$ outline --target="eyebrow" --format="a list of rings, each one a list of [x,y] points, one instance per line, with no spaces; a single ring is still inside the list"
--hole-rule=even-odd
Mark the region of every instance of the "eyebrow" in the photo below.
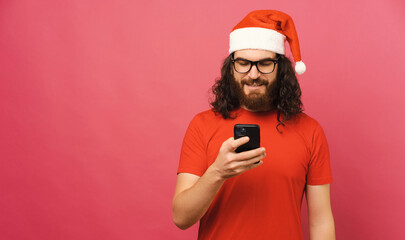
[[[253,62],[257,62],[271,60],[276,60],[278,59],[268,58],[261,59],[257,61],[253,61],[243,58],[239,57],[233,60],[241,60]]]

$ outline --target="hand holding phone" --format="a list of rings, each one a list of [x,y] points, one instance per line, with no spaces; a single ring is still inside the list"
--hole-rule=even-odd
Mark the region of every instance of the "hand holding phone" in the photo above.
[[[232,137],[223,142],[220,149],[217,157],[213,164],[209,167],[210,171],[214,174],[218,174],[219,177],[224,180],[238,175],[246,171],[250,170],[259,166],[262,159],[266,156],[265,149],[261,147],[255,148],[261,144],[255,140],[258,144],[254,144],[249,147],[249,139],[242,136],[245,130],[237,131],[237,134],[237,139]],[[251,148],[253,149],[245,152],[240,152],[241,149],[238,150],[239,153],[234,152],[237,151],[235,150],[246,144],[248,145],[246,150]],[[255,137],[252,135],[249,136],[253,139],[261,139]],[[238,132],[242,133],[238,135]]]
[[[265,149],[260,147],[260,129],[258,125],[254,124],[236,124],[234,127],[234,137],[232,137],[223,142],[220,149],[217,157],[214,163],[208,169],[215,169],[212,171],[223,179],[227,179],[238,175],[244,172],[260,166],[261,160],[266,156]],[[240,138],[248,136],[249,140]]]

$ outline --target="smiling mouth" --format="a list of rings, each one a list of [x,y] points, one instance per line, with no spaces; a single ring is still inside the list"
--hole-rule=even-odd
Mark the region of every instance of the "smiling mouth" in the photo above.
[[[250,87],[255,87],[266,86],[267,84],[267,82],[259,79],[255,79],[257,80],[243,81],[242,80],[242,84],[247,86]]]
[[[258,82],[254,81],[256,82],[245,82],[244,85],[249,88],[254,89],[264,87],[267,85],[263,82]]]
[[[249,86],[250,87],[255,87],[264,86],[264,84],[262,83],[252,83],[250,84],[246,83],[245,85]]]

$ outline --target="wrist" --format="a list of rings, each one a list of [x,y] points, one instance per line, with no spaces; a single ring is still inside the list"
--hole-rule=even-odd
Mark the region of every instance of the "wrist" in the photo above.
[[[226,178],[222,176],[222,175],[220,171],[215,165],[216,164],[213,164],[209,166],[206,172],[210,179],[216,183],[221,183],[225,182]]]

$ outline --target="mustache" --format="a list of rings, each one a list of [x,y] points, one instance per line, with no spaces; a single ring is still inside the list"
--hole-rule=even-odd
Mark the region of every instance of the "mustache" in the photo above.
[[[252,84],[265,85],[267,86],[268,85],[268,81],[260,79],[251,79],[247,80],[242,80],[241,83],[243,85],[247,84],[250,85]]]

